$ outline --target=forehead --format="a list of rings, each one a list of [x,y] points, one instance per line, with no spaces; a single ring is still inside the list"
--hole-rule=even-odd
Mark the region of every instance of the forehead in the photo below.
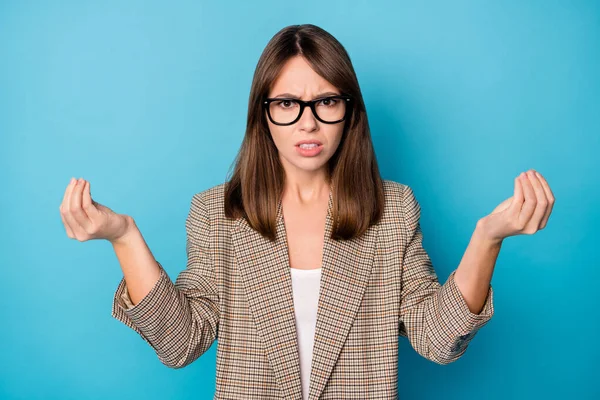
[[[302,97],[309,98],[315,94],[327,91],[337,91],[336,87],[315,72],[305,60],[302,56],[295,56],[287,61],[284,65],[280,73],[272,85],[269,96],[275,96],[281,93],[287,92]]]

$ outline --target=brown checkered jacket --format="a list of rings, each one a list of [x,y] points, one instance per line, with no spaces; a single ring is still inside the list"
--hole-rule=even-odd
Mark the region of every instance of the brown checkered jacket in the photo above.
[[[187,268],[179,273],[174,284],[158,261],[162,274],[154,288],[134,307],[130,301],[124,279],[119,284],[114,297],[111,315],[134,330],[153,348],[161,362],[172,368],[181,368],[196,360],[217,340],[216,390],[214,399],[301,399],[301,384],[290,271],[284,225],[280,202],[277,215],[277,241],[272,243],[251,228],[245,219],[228,220],[223,212],[224,183],[193,195],[186,223],[187,241]],[[321,282],[309,393],[309,399],[397,399],[398,351],[399,336],[405,336],[419,354],[436,363],[447,364],[462,356],[474,335],[493,315],[493,292],[490,286],[484,308],[480,314],[471,313],[454,280],[454,270],[442,286],[439,282],[429,257],[423,247],[420,223],[420,206],[409,186],[384,179],[385,207],[382,220],[368,229],[360,238],[339,242],[329,238],[332,225],[332,198],[330,194],[326,226]]]

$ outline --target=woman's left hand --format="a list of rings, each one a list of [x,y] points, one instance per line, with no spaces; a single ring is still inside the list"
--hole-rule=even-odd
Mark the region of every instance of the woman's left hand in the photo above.
[[[533,170],[529,170],[515,178],[515,184],[514,195],[505,200],[494,209],[491,214],[481,219],[478,223],[485,237],[491,241],[499,243],[506,237],[522,234],[530,235],[545,228],[555,202],[555,198],[548,184],[541,174]]]

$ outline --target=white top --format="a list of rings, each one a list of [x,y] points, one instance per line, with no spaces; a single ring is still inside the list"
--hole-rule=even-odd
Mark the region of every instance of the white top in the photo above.
[[[321,273],[322,268],[308,270],[304,270],[290,267],[292,282],[295,314],[298,339],[303,400],[308,400],[309,385],[312,361],[312,356],[315,332]]]

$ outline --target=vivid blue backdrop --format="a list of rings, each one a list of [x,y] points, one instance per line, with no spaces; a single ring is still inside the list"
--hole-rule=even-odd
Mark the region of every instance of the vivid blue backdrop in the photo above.
[[[513,178],[531,167],[545,175],[558,199],[547,228],[531,236],[510,237],[503,244],[493,280],[496,316],[477,335],[462,359],[442,367],[419,356],[402,337],[400,350],[399,393],[402,399],[465,399],[600,398],[598,332],[600,327],[598,233],[600,122],[600,3],[596,1],[431,1],[423,2],[309,1],[296,2],[1,1],[0,6],[0,148],[1,212],[0,399],[210,399],[214,393],[216,344],[192,365],[178,371],[165,367],[141,338],[110,315],[113,293],[122,274],[111,246],[105,241],[80,242],[67,238],[58,209],[70,177],[88,178],[95,199],[121,213],[133,215],[153,253],[173,277],[185,267],[185,220],[192,195],[224,181],[243,138],[251,78],[262,49],[278,30],[290,24],[313,23],[331,32],[346,47],[353,61],[366,102],[377,156],[383,177],[411,185],[421,205],[425,246],[442,281],[457,267],[477,221],[513,193]]]

